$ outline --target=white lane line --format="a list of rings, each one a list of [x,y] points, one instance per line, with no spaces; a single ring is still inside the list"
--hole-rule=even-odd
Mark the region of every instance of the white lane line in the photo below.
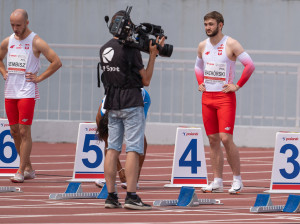
[[[31,163],[34,165],[49,165],[64,164],[74,164],[74,162],[50,162],[44,163],[46,162],[43,162],[39,163]]]
[[[53,155],[32,155],[29,157],[36,158],[41,158],[52,157],[56,158],[57,157],[75,157],[75,153],[74,155],[60,155],[57,154]]]

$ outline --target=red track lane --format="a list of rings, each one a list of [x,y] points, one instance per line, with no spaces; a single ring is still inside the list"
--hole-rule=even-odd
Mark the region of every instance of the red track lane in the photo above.
[[[59,200],[49,200],[49,194],[54,193],[63,193],[68,185],[66,181],[72,178],[76,144],[63,144],[33,143],[32,161],[37,173],[37,179],[26,181],[22,184],[12,184],[7,177],[0,177],[0,186],[13,186],[22,188],[23,193],[0,193],[0,223],[120,223],[186,223],[223,223],[241,223],[245,224],[252,223],[300,223],[300,215],[283,213],[263,213],[258,214],[249,212],[250,207],[254,205],[257,194],[269,189],[273,157],[273,148],[240,148],[240,153],[242,165],[242,176],[245,187],[240,195],[231,195],[227,193],[233,176],[227,163],[225,161],[224,175],[225,193],[211,194],[203,194],[198,187],[196,191],[198,198],[220,199],[223,205],[201,205],[197,207],[155,207],[149,211],[135,211],[123,209],[104,209],[104,199],[81,199]],[[169,184],[171,178],[174,146],[149,145],[139,184],[141,189],[137,191],[144,202],[152,204],[154,200],[169,199],[177,199],[180,188],[164,188],[164,184]],[[278,205],[285,204],[288,194],[271,194],[273,204]],[[92,183],[82,183],[83,192],[101,192],[98,188]],[[126,192],[118,185],[120,201],[123,205]],[[209,160],[207,159],[208,179],[212,181],[212,174]],[[206,158],[209,158],[208,148],[205,148]],[[121,154],[121,159],[124,164],[125,155]]]

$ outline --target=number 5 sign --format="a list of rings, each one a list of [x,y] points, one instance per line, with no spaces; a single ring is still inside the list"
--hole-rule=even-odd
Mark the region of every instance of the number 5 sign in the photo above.
[[[84,182],[92,182],[98,179],[104,179],[104,151],[105,143],[99,141],[96,135],[96,130],[97,128],[95,123],[80,123],[79,126],[77,142],[75,160],[73,174],[73,178],[69,181]]]
[[[272,173],[270,188],[268,192],[273,193],[300,193],[300,157],[299,153],[300,147],[300,133],[278,132],[276,135],[276,142],[274,154]]]
[[[7,119],[0,119],[0,176],[13,176],[17,171],[19,167],[20,160],[17,151],[12,137],[10,133],[10,129],[9,124]]]
[[[175,148],[173,162],[173,168],[172,173],[171,184],[164,185],[166,187],[178,187],[185,186],[202,187],[206,186],[208,182],[206,165],[201,128],[177,128]]]

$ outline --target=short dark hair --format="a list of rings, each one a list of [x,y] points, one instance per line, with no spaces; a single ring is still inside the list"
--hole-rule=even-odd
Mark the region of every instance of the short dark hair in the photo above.
[[[204,21],[210,19],[215,19],[217,22],[218,25],[220,22],[223,23],[224,26],[224,19],[221,13],[220,13],[216,11],[213,11],[208,13],[204,16]]]
[[[98,137],[98,139],[101,141],[105,141],[103,140],[107,139],[108,135],[108,111],[106,111],[104,115],[103,115],[99,121],[99,123],[97,125],[97,129],[96,133]]]

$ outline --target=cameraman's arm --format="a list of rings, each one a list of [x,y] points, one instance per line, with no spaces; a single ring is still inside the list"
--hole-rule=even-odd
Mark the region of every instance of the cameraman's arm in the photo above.
[[[152,53],[152,55],[150,52],[148,64],[146,69],[142,68],[139,72],[142,78],[142,82],[144,86],[149,86],[150,84],[150,82],[152,78],[154,67],[154,65],[157,53],[156,55],[156,53]]]
[[[159,52],[156,46],[157,45],[152,46],[152,41],[150,41],[149,48],[149,59],[148,64],[146,69],[142,68],[139,72],[142,78],[142,82],[144,86],[149,86],[152,78],[154,67],[155,59]],[[164,42],[165,38],[164,36],[159,42],[160,45],[163,46],[164,46]],[[159,38],[160,37],[157,37],[156,42],[158,42]]]

